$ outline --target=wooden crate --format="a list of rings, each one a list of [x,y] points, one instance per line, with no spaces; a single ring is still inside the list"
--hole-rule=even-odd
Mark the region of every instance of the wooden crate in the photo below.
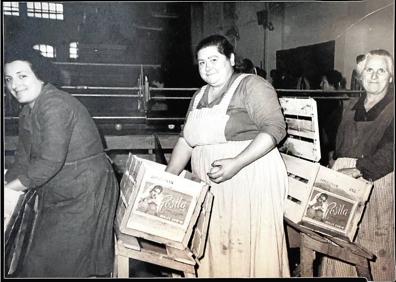
[[[167,245],[176,249],[185,250],[191,247],[195,248],[195,255],[200,256],[203,251],[203,246],[206,239],[206,233],[212,205],[212,195],[207,184],[192,177],[186,170],[179,176],[164,172],[165,165],[146,160],[130,154],[126,164],[127,168],[122,178],[121,183],[120,199],[116,217],[117,227],[120,233]],[[158,199],[158,204],[155,209],[147,209],[145,198],[148,191],[158,185],[162,186],[162,198]]]
[[[372,188],[372,183],[364,180],[354,178],[322,166],[318,162],[320,158],[319,126],[318,122],[316,102],[310,98],[280,98],[280,102],[286,118],[288,136],[280,150],[288,172],[289,188],[286,205],[285,218],[294,223],[299,224],[318,232],[340,238],[352,242],[355,235],[367,201]],[[314,203],[323,193],[327,196],[322,213],[319,204]]]

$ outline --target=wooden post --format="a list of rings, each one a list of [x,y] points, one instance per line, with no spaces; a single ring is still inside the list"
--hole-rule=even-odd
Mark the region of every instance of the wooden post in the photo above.
[[[315,251],[309,248],[306,242],[310,239],[307,234],[301,233],[301,238],[300,257],[301,277],[313,277],[313,264],[315,257]]]

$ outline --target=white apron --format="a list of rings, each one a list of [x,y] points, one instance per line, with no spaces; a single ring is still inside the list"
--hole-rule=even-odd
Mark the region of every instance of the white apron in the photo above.
[[[226,141],[224,130],[229,117],[226,113],[228,106],[237,86],[245,75],[240,75],[234,82],[219,104],[213,108],[195,109],[202,97],[205,87],[203,87],[194,102],[192,110],[188,116],[184,130],[184,137],[193,148],[191,163],[193,172],[203,180],[211,184],[211,191],[214,196],[214,200],[208,234],[208,239],[204,256],[199,263],[197,272],[199,277],[289,277],[289,270],[285,237],[283,225],[283,216],[288,184],[286,168],[277,148],[273,149],[264,156],[244,168],[231,179],[219,184],[210,181],[206,173],[210,170],[212,162],[219,159],[234,157],[250,144],[252,140],[242,141]]]
[[[374,281],[395,281],[395,229],[394,201],[395,197],[394,184],[394,171],[373,182],[374,186],[362,217],[355,241],[370,251],[374,253],[377,257],[375,262],[370,262],[371,273]],[[322,263],[320,273],[321,276],[335,277],[357,277],[356,269],[352,265],[336,260],[330,258],[324,257]],[[338,170],[344,168],[356,167],[356,159],[352,158],[338,158],[331,169]]]

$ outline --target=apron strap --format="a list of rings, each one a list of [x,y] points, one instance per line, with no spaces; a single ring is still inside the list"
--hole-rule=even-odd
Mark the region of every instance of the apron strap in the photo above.
[[[200,91],[195,98],[194,103],[192,109],[193,110],[197,108],[198,104],[203,96],[204,92],[205,94],[205,89],[206,89],[208,85],[203,86],[200,90]]]
[[[227,109],[230,102],[236,89],[239,85],[243,78],[252,74],[240,74],[234,81],[223,97],[221,101],[218,106],[222,108]],[[197,108],[199,102],[202,98],[208,85],[206,85],[202,87],[200,91],[195,98],[192,110]]]
[[[253,74],[245,74],[245,73],[238,76],[231,85],[224,96],[223,96],[222,100],[219,105],[224,110],[225,113],[233,96],[237,87],[238,87],[243,78]]]

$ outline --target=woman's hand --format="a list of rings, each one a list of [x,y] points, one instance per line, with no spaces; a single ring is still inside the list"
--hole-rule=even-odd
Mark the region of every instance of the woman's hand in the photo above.
[[[354,178],[357,178],[362,177],[362,173],[356,168],[344,168],[337,170],[337,171],[350,176]]]
[[[228,159],[223,159],[217,160],[212,163],[212,167],[211,169],[207,174],[211,181],[212,181],[218,184],[219,183],[223,182],[230,179],[239,172],[241,168],[240,166],[234,158],[226,158]]]
[[[191,157],[192,151],[192,149],[183,137],[180,137],[177,142],[172,152],[169,163],[165,169],[165,171],[173,174],[178,175],[180,174],[187,164]]]

